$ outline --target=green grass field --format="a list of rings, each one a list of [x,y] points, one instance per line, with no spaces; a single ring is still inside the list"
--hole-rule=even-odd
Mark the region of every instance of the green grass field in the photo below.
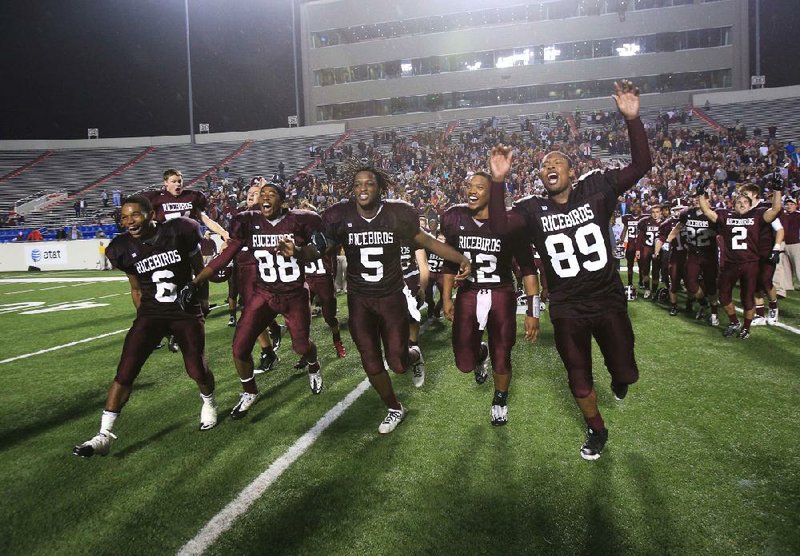
[[[630,305],[641,377],[623,403],[614,402],[599,352],[595,348],[595,375],[601,408],[611,435],[602,459],[588,463],[578,456],[585,428],[569,391],[547,317],[542,319],[542,337],[536,345],[516,344],[508,426],[494,429],[489,423],[492,384],[477,385],[454,367],[448,322],[431,323],[421,338],[429,375],[423,389],[414,389],[408,376],[393,376],[395,387],[410,414],[392,435],[380,436],[376,428],[386,412],[374,391],[367,390],[206,551],[211,554],[800,554],[800,455],[795,414],[800,398],[800,334],[776,327],[757,327],[749,340],[724,339],[720,331],[683,316],[669,317],[665,308],[640,300]],[[119,358],[124,332],[12,361],[7,359],[129,328],[134,315],[126,281],[37,284],[0,283],[0,495],[0,554],[174,554],[365,378],[356,350],[345,331],[346,359],[336,360],[327,326],[315,317],[311,334],[320,348],[326,390],[313,396],[287,340],[280,348],[278,369],[257,378],[264,397],[241,422],[226,417],[241,390],[230,359],[231,330],[225,311],[214,310],[207,323],[207,354],[216,378],[221,420],[212,431],[198,432],[200,402],[194,383],[185,375],[180,355],[158,350],[148,362],[114,431],[119,435],[109,456],[83,459],[70,455],[73,446],[96,434],[105,394]],[[781,321],[800,330],[800,292],[781,303]],[[35,277],[111,277],[115,272],[49,272]],[[35,311],[80,302],[83,308],[24,314],[23,306]],[[223,287],[214,285],[211,302],[223,302]],[[340,318],[347,312],[344,297],[339,297]],[[19,273],[0,275],[0,279],[31,276]]]

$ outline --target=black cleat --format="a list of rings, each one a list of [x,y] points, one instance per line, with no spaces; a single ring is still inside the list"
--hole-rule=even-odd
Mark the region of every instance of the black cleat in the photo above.
[[[591,461],[599,459],[606,443],[608,439],[608,430],[604,429],[596,431],[589,427],[587,430],[587,438],[581,447],[580,452],[581,457],[586,460]]]
[[[176,340],[174,336],[169,336],[168,343],[168,350],[173,353],[177,353],[179,351],[179,347]]]
[[[274,365],[278,362],[278,358],[272,349],[266,351],[262,351],[259,364],[254,370],[254,374],[261,374],[272,371],[274,369]]]
[[[740,325],[738,324],[729,324],[727,328],[723,331],[723,336],[726,337],[730,337],[736,335],[739,331]]]
[[[676,316],[678,313],[678,309],[676,306],[672,306],[669,312],[670,317],[671,316]]]
[[[611,389],[614,395],[616,401],[620,401],[624,400],[628,392],[629,385],[625,384],[617,384],[613,382],[611,384]]]
[[[277,327],[277,331],[270,330],[269,333],[270,338],[273,345],[272,346],[273,351],[277,352],[277,351],[281,344],[282,336],[282,329],[279,327]]]

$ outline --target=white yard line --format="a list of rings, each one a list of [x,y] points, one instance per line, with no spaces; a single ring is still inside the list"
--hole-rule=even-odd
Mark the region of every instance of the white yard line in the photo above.
[[[128,328],[123,329],[76,341],[61,345],[48,348],[34,352],[0,360],[0,364],[4,364],[42,354],[54,351],[103,338],[119,334],[127,331],[130,329]]]
[[[250,507],[289,467],[293,463],[308,450],[324,431],[370,387],[368,379],[364,379],[356,388],[330,410],[306,433],[295,442],[291,447],[252,482],[240,492],[238,496],[210,520],[195,537],[186,543],[178,552],[178,556],[201,554],[226,531],[232,526],[236,519],[248,511]]]
[[[0,279],[0,284],[11,284],[54,283],[81,283],[78,285],[84,285],[99,282],[126,282],[129,280],[124,276],[107,277],[87,277],[79,278],[75,277],[47,278],[4,278]]]

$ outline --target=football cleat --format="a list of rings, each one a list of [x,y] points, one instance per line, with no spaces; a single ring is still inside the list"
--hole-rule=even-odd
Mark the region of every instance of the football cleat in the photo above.
[[[390,433],[404,420],[406,412],[402,404],[399,410],[395,409],[389,409],[387,415],[379,426],[377,431],[381,434],[386,434]]]
[[[174,336],[169,336],[168,343],[168,350],[173,353],[177,353],[179,351],[179,347],[176,340]]]
[[[261,395],[258,393],[253,394],[245,392],[241,392],[240,399],[231,412],[231,418],[236,420],[244,418],[247,414],[251,406],[254,405]]]
[[[334,346],[336,351],[337,357],[338,358],[344,358],[346,355],[346,351],[344,346],[341,341],[342,340],[336,340],[338,341],[334,341]]]
[[[645,299],[646,300],[651,298],[651,291],[648,289],[646,289],[643,294],[643,299]]]
[[[611,389],[614,395],[615,400],[620,401],[624,400],[628,392],[629,385],[625,384],[617,384],[613,382],[611,384]]]
[[[217,423],[217,406],[215,402],[203,402],[200,417],[200,430],[203,431],[213,428]]]
[[[278,358],[275,354],[273,350],[269,349],[261,352],[259,365],[253,370],[254,374],[261,374],[272,371],[274,369],[274,365],[278,362]]]
[[[410,349],[416,351],[419,357],[417,361],[412,364],[412,382],[415,387],[419,388],[423,386],[425,381],[425,370],[424,361],[421,350],[418,346],[411,346]]]
[[[677,316],[678,312],[678,308],[676,306],[672,306],[670,309],[669,314],[671,316]]]
[[[729,324],[725,330],[723,332],[723,336],[726,337],[730,337],[738,333],[740,326],[738,323],[736,324]]]
[[[104,456],[109,453],[112,440],[117,438],[113,433],[109,432],[104,433],[100,432],[89,440],[73,448],[73,455],[88,458],[97,455]]]
[[[270,338],[273,345],[272,347],[274,352],[278,352],[277,351],[281,344],[282,338],[282,330],[280,326],[277,326],[275,331],[271,330],[270,329],[269,334]]]
[[[293,368],[297,370],[305,369],[305,368],[308,364],[308,362],[305,357],[301,357],[298,361],[294,366]]]
[[[751,326],[765,326],[767,323],[767,319],[763,316],[757,316],[751,321]]]
[[[737,335],[737,338],[742,340],[746,339],[750,337],[750,330],[747,328],[742,328]]]
[[[227,324],[228,327],[235,327],[237,323],[236,317],[231,315]]]
[[[491,416],[490,421],[493,426],[501,426],[505,425],[508,421],[508,405],[491,405]]]
[[[696,314],[695,315],[695,320],[703,320],[706,316],[706,309],[704,306],[700,306]]]
[[[711,314],[709,321],[710,326],[715,326],[713,327],[719,326],[719,319],[717,315],[715,314]]]
[[[625,292],[626,298],[628,301],[632,301],[636,300],[637,296],[637,291],[634,287],[629,285],[625,288]]]
[[[486,349],[486,356],[479,360],[474,370],[474,375],[476,383],[480,385],[484,383],[488,376],[488,365],[489,357],[488,346],[486,342],[481,342],[480,350]]]
[[[778,307],[774,309],[770,309],[768,310],[768,314],[766,320],[768,325],[773,325],[777,323],[778,321],[779,311]]]
[[[587,438],[580,449],[580,454],[582,458],[589,461],[593,461],[599,459],[606,443],[608,439],[608,430],[606,429],[596,431],[590,427],[587,430]]]
[[[323,381],[321,371],[315,372],[309,372],[308,375],[309,384],[312,394],[320,394],[323,388]]]

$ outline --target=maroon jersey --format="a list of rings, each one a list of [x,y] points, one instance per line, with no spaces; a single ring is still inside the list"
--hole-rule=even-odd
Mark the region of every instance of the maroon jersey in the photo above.
[[[661,225],[659,227],[658,236],[658,240],[665,244],[667,238],[679,221],[677,217],[670,217],[662,221]],[[672,250],[681,252],[686,250],[685,242],[682,233],[676,236],[670,243],[670,249]]]
[[[158,191],[145,191],[140,194],[149,199],[153,206],[155,213],[155,220],[159,222],[164,222],[180,216],[187,217],[199,222],[201,221],[201,213],[206,210],[207,203],[207,199],[201,192],[192,190],[183,190],[180,195],[175,196],[164,190]]]
[[[309,243],[312,233],[319,230],[320,218],[316,213],[302,210],[292,210],[284,212],[279,218],[271,221],[266,219],[258,209],[237,214],[231,223],[230,240],[228,245],[218,257],[208,264],[216,269],[225,265],[238,253],[246,247],[255,259],[257,266],[256,281],[255,286],[272,293],[287,293],[304,287],[304,273],[303,268],[295,257],[287,258],[278,253],[278,242],[282,239],[292,240],[299,249]]]
[[[482,222],[474,219],[466,205],[456,205],[447,210],[442,217],[442,231],[446,238],[446,242],[470,260],[472,269],[471,274],[465,281],[465,287],[470,288],[490,289],[513,283],[513,260],[517,260],[522,276],[535,274],[530,246],[524,236],[525,225],[520,215],[512,213],[508,215],[508,230],[503,236],[493,232],[487,220]],[[458,274],[459,265],[447,261],[442,272],[449,274]]]
[[[717,224],[718,232],[724,243],[724,247],[721,251],[722,263],[739,264],[758,261],[759,255],[758,243],[762,226],[770,226],[763,221],[763,212],[757,208],[753,208],[743,215],[725,209],[717,210],[718,219]]]
[[[544,263],[551,304],[550,311],[551,319],[587,317],[626,310],[626,302],[615,259],[611,255],[609,222],[615,208],[617,198],[623,188],[618,183],[619,170],[593,171],[581,177],[571,192],[568,203],[561,205],[547,198],[529,196],[516,202],[513,209],[524,217],[532,240]]]
[[[367,220],[358,214],[356,203],[351,201],[338,204],[325,210],[322,215],[322,224],[325,236],[343,247],[347,258],[347,283],[349,292],[368,297],[383,297],[402,290],[404,284],[400,260],[400,245],[403,240],[411,240],[419,231],[419,218],[415,209],[407,202],[384,200],[374,218]]]
[[[318,278],[326,276],[335,276],[336,272],[336,256],[326,255],[316,260],[308,263],[307,263],[304,270],[306,278]]]
[[[416,251],[418,248],[415,242],[411,241],[402,241],[400,248],[400,253],[401,267],[404,279],[419,275],[419,269],[416,257]]]
[[[638,226],[637,245],[637,249],[641,249],[645,247],[654,248],[661,222],[651,217],[647,217],[639,221]]]
[[[772,224],[763,223],[760,227],[758,242],[758,250],[760,257],[764,258],[769,256],[773,248],[775,240],[775,231]],[[763,221],[763,214],[771,207],[759,205],[755,207],[759,219],[760,217]]]
[[[714,224],[710,222],[700,208],[690,208],[680,214],[679,219],[683,226],[682,234],[684,236],[688,251],[691,253],[699,255],[715,255],[717,250],[716,237],[716,229]]]
[[[440,256],[430,251],[426,251],[427,259],[430,273],[435,274],[441,273],[443,269],[444,261]]]
[[[622,222],[627,233],[625,241],[632,247],[635,244],[638,232],[638,224],[643,218],[643,214],[635,215],[629,213],[622,216]]]
[[[177,294],[193,277],[190,260],[200,249],[201,234],[199,224],[186,218],[177,218],[162,224],[157,222],[155,235],[145,240],[135,239],[127,233],[119,235],[112,240],[106,250],[106,255],[113,265],[127,274],[137,277],[141,290],[141,302],[136,315],[163,318],[187,318],[201,316],[199,304],[189,313],[182,311],[177,302]]]

